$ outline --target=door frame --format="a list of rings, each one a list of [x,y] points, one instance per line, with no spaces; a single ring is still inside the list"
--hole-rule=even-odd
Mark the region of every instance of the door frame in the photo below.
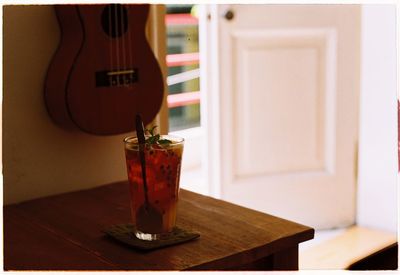
[[[220,104],[220,90],[219,75],[220,75],[218,63],[219,63],[219,48],[218,31],[219,27],[218,12],[218,4],[201,4],[199,7],[199,38],[200,60],[200,86],[202,91],[201,96],[201,122],[205,136],[202,159],[204,173],[209,195],[216,198],[221,198],[221,155],[221,147],[220,140],[221,134],[220,119],[221,115]]]
[[[362,6],[361,27],[361,80],[359,150],[358,176],[357,195],[356,200],[357,204],[356,221],[358,225],[396,232],[398,227],[399,185],[398,161],[397,102],[399,83],[398,73],[400,69],[399,63],[399,38],[396,39],[396,6],[392,4],[367,4]],[[396,56],[396,41],[397,43],[397,59]],[[398,16],[400,11],[397,5]],[[400,21],[397,15],[397,23]]]

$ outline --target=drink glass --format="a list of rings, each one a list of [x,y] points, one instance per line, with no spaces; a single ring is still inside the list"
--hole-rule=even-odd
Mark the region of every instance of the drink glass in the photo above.
[[[167,139],[172,142],[169,144],[148,144],[144,145],[145,157],[146,175],[148,203],[154,211],[149,211],[149,215],[155,214],[156,219],[162,220],[162,225],[156,226],[152,228],[141,226],[147,222],[139,219],[153,218],[139,214],[146,203],[145,200],[145,189],[143,185],[142,170],[139,152],[139,146],[137,137],[128,137],[124,139],[126,161],[130,192],[131,212],[134,229],[134,233],[137,238],[144,240],[156,240],[166,237],[173,230],[176,220],[176,214],[178,199],[181,164],[184,142],[183,138],[167,135],[161,135],[161,139]]]

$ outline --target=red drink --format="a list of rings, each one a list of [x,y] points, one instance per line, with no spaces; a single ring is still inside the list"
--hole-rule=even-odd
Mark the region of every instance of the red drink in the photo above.
[[[171,232],[175,225],[176,217],[176,209],[178,200],[179,184],[182,157],[184,140],[173,136],[161,136],[162,139],[168,139],[172,143],[164,144],[146,144],[144,148],[145,154],[146,178],[148,193],[148,201],[151,207],[155,209],[157,215],[162,217],[162,225],[157,228],[147,229],[141,228],[142,221],[138,220],[143,216],[138,215],[139,209],[145,205],[145,198],[138,142],[136,137],[129,137],[125,139],[125,149],[127,169],[130,188],[132,221],[137,231],[145,234],[147,233],[155,235]]]

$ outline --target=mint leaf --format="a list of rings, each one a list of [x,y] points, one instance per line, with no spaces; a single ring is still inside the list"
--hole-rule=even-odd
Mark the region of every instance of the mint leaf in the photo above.
[[[158,140],[158,143],[161,145],[167,145],[168,143],[168,145],[172,143],[170,140],[165,139],[162,139]]]
[[[154,126],[150,129],[145,129],[145,132],[147,132],[152,136],[154,136],[154,129],[158,127],[156,126]]]
[[[160,137],[160,136],[158,133],[157,135],[153,135],[149,137],[147,137],[149,138],[145,141],[150,144],[155,144],[159,141]]]
[[[166,146],[173,143],[169,140],[165,139],[161,139],[161,138],[160,134],[155,134],[154,131],[157,126],[154,126],[150,129],[145,129],[145,132],[151,135],[146,138],[146,144],[150,145],[152,144],[156,144]]]

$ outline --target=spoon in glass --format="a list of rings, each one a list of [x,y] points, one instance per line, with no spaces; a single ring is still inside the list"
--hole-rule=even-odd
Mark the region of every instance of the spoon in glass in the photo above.
[[[159,212],[149,201],[148,188],[146,176],[145,146],[145,139],[143,122],[140,115],[136,115],[136,132],[139,144],[139,151],[141,166],[143,183],[144,195],[144,202],[141,206],[136,213],[136,221],[137,229],[145,233],[158,233],[162,231],[163,219],[162,215]]]

